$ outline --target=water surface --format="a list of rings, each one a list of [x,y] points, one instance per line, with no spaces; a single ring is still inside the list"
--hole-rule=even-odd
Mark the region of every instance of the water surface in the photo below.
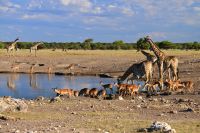
[[[65,76],[42,74],[21,74],[13,73],[11,74],[0,74],[0,96],[10,96],[16,98],[34,99],[35,98],[39,96],[50,97],[55,96],[55,94],[52,89],[56,87],[61,88],[70,88],[75,90],[79,90],[83,88],[91,88],[95,87],[99,89],[102,89],[101,85],[98,83],[102,80],[104,84],[109,83],[115,84],[113,83],[118,81],[115,80],[117,79],[107,78],[101,78],[97,76]]]

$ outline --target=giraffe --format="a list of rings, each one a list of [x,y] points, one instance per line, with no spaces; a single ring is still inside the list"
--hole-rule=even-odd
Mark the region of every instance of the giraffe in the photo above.
[[[165,72],[168,72],[168,79],[171,79],[171,71],[172,73],[173,80],[177,80],[178,78],[178,58],[174,56],[166,56],[165,60],[164,58],[163,67],[164,67],[163,70],[163,74],[164,76]],[[153,55],[143,50],[142,51],[141,50],[142,54],[146,56],[147,60],[151,60],[150,61],[152,60],[153,62],[157,60],[156,56]]]
[[[7,51],[9,58],[11,54],[8,54],[15,49],[16,49],[16,45],[18,40],[20,39],[18,38],[17,38],[8,46],[7,47]]]
[[[127,69],[123,75],[123,76],[120,77],[120,79],[118,79],[118,82],[122,82],[131,74],[133,74],[133,77],[131,78],[132,80],[135,79],[140,79],[145,77],[146,75],[145,84],[149,82],[152,77],[153,63],[154,62],[150,61],[145,60],[145,61],[135,64],[134,64]]]
[[[33,49],[35,52],[35,58],[37,56],[36,53],[38,49],[38,46],[44,43],[42,42],[38,42],[40,43],[37,43],[31,47],[30,48],[30,53],[31,53]]]
[[[147,57],[145,58],[149,61],[152,61],[153,63],[157,61],[157,57],[153,55],[152,54],[147,52],[143,50],[141,50],[141,53]]]
[[[163,90],[163,64],[166,57],[165,53],[160,50],[156,44],[154,44],[154,43],[148,35],[146,38],[145,36],[145,41],[149,43],[151,47],[151,49],[154,53],[157,58],[157,63],[159,70],[160,89]]]

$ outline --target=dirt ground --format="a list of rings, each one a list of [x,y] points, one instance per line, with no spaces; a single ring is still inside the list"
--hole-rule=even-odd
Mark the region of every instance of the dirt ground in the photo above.
[[[18,112],[4,112],[3,114],[16,118],[18,120],[0,120],[0,132],[44,132],[79,133],[92,133],[96,132],[103,133],[132,133],[137,132],[137,129],[142,128],[149,127],[153,121],[163,121],[168,123],[179,133],[200,133],[200,60],[200,51],[192,51],[170,50],[168,51],[163,51],[168,55],[173,55],[178,57],[179,61],[179,76],[181,80],[192,80],[195,84],[195,93],[191,94],[175,94],[167,96],[154,96],[150,98],[146,98],[146,96],[137,96],[132,99],[128,98],[124,100],[103,100],[85,97],[71,98],[61,98],[61,101],[49,103],[49,99],[40,100],[26,101],[29,107],[28,112],[24,113]],[[108,73],[113,76],[120,76],[132,64],[146,59],[141,53],[133,50],[118,50],[120,51],[110,50],[103,51],[97,50],[93,51],[85,50],[72,50],[65,52],[59,50],[55,51],[47,50],[39,50],[36,57],[27,50],[19,50],[9,57],[5,50],[0,50],[0,72],[17,72],[30,73],[30,66],[34,66],[34,72],[47,73],[49,69],[47,68],[51,68],[53,73],[85,75],[97,75],[101,73]],[[74,67],[69,68],[70,64],[74,64]]]

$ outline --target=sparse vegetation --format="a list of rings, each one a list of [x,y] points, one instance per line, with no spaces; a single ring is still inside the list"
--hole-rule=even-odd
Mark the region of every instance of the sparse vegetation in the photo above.
[[[118,40],[111,43],[105,42],[94,42],[94,40],[90,38],[89,38],[81,42],[43,42],[45,43],[37,48],[42,49],[68,49],[68,50],[72,49],[76,50],[80,49],[89,50],[117,50],[121,49],[125,50],[136,49],[149,49],[149,47],[150,47],[148,43],[144,42],[144,38],[140,38],[136,43],[127,43],[122,40]],[[200,44],[199,42],[195,42],[177,43],[173,43],[169,41],[162,41],[160,42],[156,42],[159,48],[164,49],[192,49],[199,50],[200,48]],[[18,41],[17,46],[19,49],[29,49],[33,44],[34,46],[34,42],[19,42]],[[1,42],[0,44],[0,48],[6,48],[7,45],[11,43],[9,42]]]

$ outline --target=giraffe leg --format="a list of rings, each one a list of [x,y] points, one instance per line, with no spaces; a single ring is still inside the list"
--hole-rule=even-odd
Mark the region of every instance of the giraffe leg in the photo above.
[[[163,61],[160,61],[159,66],[160,64],[159,68],[160,78],[160,87],[162,88],[160,88],[162,92],[163,88]]]
[[[171,72],[170,69],[172,68],[168,68],[168,79],[171,80]]]

